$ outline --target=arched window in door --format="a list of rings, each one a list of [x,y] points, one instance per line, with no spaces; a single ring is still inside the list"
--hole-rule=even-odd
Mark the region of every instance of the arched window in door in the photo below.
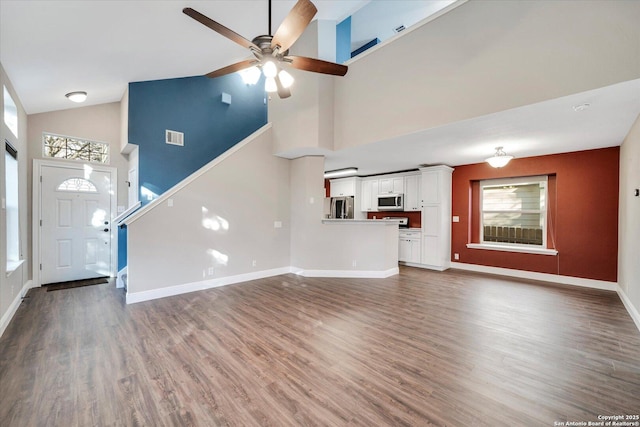
[[[57,188],[58,191],[81,192],[92,193],[97,193],[97,189],[95,185],[88,180],[81,178],[69,178],[61,183]]]

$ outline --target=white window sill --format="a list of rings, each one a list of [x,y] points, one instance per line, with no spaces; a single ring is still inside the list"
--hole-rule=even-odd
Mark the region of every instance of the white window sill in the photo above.
[[[466,245],[466,247],[472,249],[493,250],[498,251],[525,253],[547,255],[551,255],[555,256],[558,254],[558,250],[538,247],[529,247],[506,245],[492,244],[488,244],[470,243]]]
[[[11,275],[24,261],[25,260],[20,260],[18,261],[7,261],[6,271],[6,275],[7,277],[11,276]]]

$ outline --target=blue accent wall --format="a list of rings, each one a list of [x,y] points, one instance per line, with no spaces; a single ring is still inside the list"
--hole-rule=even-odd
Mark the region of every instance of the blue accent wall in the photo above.
[[[341,64],[350,59],[351,57],[351,15],[336,25],[336,62]]]
[[[267,123],[267,110],[263,80],[252,86],[244,84],[238,72],[230,75],[212,79],[202,76],[163,80],[129,83],[129,119],[128,142],[139,146],[139,184],[158,196],[242,140]],[[184,133],[184,146],[168,145],[165,141],[166,129]],[[231,94],[231,105],[222,103],[222,92]],[[143,205],[149,202],[144,191],[140,198]]]
[[[152,193],[157,197],[248,136],[267,123],[267,109],[263,78],[255,85],[246,85],[238,73],[212,79],[202,76],[129,83],[129,96],[128,142],[139,146],[139,189],[140,201],[144,205],[150,202],[147,195]],[[126,230],[119,230],[118,271],[126,266]],[[184,133],[184,146],[168,145],[165,141],[166,129]],[[222,92],[231,94],[231,104],[222,103]]]
[[[118,231],[117,235],[118,241],[118,254],[117,258],[118,266],[118,271],[127,266],[127,231],[126,227],[118,227]]]

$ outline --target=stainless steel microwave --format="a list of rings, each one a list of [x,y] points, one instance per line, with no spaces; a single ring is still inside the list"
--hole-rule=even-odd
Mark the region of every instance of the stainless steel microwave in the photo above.
[[[404,199],[403,194],[382,194],[377,196],[377,205],[378,211],[404,211]]]

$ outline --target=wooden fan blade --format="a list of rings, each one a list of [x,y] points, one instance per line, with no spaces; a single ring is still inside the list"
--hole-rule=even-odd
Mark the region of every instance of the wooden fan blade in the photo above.
[[[286,17],[276,32],[272,40],[271,47],[273,50],[276,46],[280,46],[280,52],[284,52],[290,48],[305,30],[317,12],[316,6],[308,0],[299,0]]]
[[[219,69],[206,74],[206,77],[213,78],[229,74],[248,68],[257,64],[256,60],[250,59],[252,60],[247,60],[236,63]]]
[[[277,87],[277,91],[279,98],[283,99],[287,98],[291,96],[291,91],[283,86],[280,79],[278,75],[276,75],[275,78],[276,85]]]
[[[191,8],[183,8],[183,13],[187,15],[232,41],[246,48],[252,49],[253,48],[260,51],[260,48],[256,45],[235,32]]]
[[[288,56],[284,58],[285,62],[289,62],[292,67],[297,69],[320,73],[340,76],[344,76],[348,70],[347,66],[335,63],[312,58],[295,56]]]

